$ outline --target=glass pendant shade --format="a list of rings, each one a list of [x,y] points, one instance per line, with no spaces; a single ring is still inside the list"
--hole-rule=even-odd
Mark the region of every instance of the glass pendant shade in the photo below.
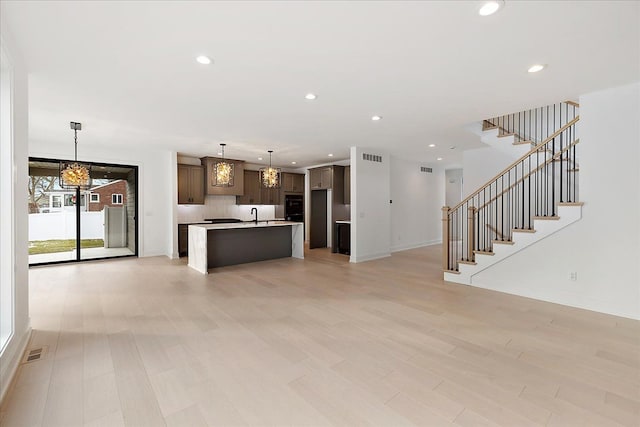
[[[91,174],[91,166],[83,164],[77,161],[77,131],[82,129],[81,123],[75,122],[70,122],[71,129],[74,130],[74,134],[75,154],[73,162],[67,161],[62,161],[60,164],[59,177],[59,183],[62,188],[68,189],[77,188],[86,189],[90,188],[92,183]]]
[[[269,163],[269,167],[259,169],[259,176],[260,182],[262,187],[267,188],[279,188],[281,185],[281,168],[273,168],[271,164],[271,156],[273,151],[271,150],[267,152],[269,152],[270,158]]]
[[[83,189],[88,189],[91,185],[91,170],[90,166],[75,162],[60,162],[60,186],[63,188],[75,188],[79,187]]]
[[[215,162],[213,170],[213,178],[214,186],[221,187],[230,187],[234,185],[234,164],[230,162],[224,160],[224,148],[226,144],[220,144],[222,147],[222,159]]]

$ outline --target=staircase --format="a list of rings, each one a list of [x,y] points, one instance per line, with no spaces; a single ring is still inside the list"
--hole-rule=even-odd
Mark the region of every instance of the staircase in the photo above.
[[[568,101],[549,106],[484,120],[481,126],[481,140],[497,149],[510,152],[516,160],[492,179],[454,207],[443,207],[443,267],[445,280],[465,284],[472,284],[473,276],[580,219],[582,203],[578,201],[578,179],[577,144],[578,104]]]

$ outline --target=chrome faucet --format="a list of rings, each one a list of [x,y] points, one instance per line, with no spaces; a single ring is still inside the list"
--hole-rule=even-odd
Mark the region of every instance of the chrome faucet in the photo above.
[[[258,213],[257,208],[253,207],[252,209],[251,207],[251,214],[255,214],[254,217],[254,223],[256,223],[257,225],[258,219]]]

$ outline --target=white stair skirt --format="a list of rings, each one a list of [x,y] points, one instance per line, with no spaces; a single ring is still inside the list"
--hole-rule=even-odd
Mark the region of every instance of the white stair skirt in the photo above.
[[[513,244],[502,244],[498,243],[493,245],[493,255],[475,254],[475,265],[459,263],[459,274],[446,272],[444,274],[444,280],[462,284],[473,285],[473,276],[493,266],[501,261],[547,237],[555,233],[573,223],[581,219],[582,205],[570,206],[560,204],[557,209],[558,220],[547,220],[533,219],[533,225],[535,232],[518,232],[517,230],[513,232]]]

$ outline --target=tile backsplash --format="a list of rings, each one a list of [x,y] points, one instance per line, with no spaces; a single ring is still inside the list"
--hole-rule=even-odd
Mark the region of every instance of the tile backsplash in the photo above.
[[[253,217],[250,212],[252,207],[258,208],[258,220],[275,219],[275,207],[270,205],[236,205],[236,196],[206,196],[204,205],[177,205],[177,215],[178,223],[194,222],[201,221],[206,218],[236,218],[244,220],[251,220]]]

